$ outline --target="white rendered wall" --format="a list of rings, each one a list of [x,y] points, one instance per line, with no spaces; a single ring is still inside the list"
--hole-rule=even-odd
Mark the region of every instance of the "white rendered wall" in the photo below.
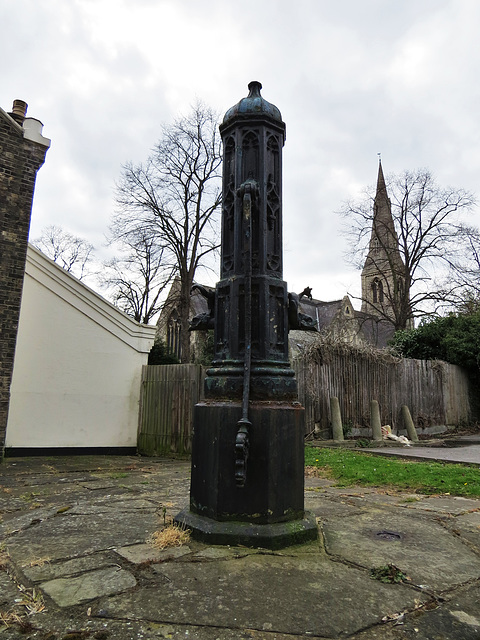
[[[12,384],[6,439],[6,447],[135,447],[137,442],[138,413],[141,367],[145,364],[154,339],[155,327],[138,324],[70,275],[30,245],[28,250]]]

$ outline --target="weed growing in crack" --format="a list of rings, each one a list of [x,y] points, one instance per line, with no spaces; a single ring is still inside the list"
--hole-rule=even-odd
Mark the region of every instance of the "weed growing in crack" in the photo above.
[[[154,547],[161,550],[168,548],[177,547],[187,544],[190,540],[190,530],[183,526],[175,524],[170,524],[161,530],[153,533],[148,542]]]
[[[370,569],[370,578],[378,580],[383,583],[394,584],[398,584],[409,580],[411,579],[393,564],[389,564],[387,565]]]

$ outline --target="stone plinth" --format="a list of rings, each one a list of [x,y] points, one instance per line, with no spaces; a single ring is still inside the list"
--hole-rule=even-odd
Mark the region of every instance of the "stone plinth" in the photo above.
[[[304,513],[304,441],[303,426],[304,410],[298,402],[255,402],[251,404],[249,415],[252,425],[249,431],[250,443],[245,486],[238,486],[235,480],[235,439],[241,414],[241,403],[209,401],[195,406],[190,501],[190,509],[182,511],[175,519],[191,528],[195,538],[217,544],[238,544],[276,548],[317,538],[317,522]]]

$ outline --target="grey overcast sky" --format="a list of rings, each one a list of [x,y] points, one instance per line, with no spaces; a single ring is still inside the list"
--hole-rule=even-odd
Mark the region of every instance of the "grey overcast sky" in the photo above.
[[[0,5],[0,45],[1,61],[0,106],[8,112],[17,97],[29,103],[28,115],[40,119],[52,146],[38,175],[30,237],[36,237],[45,225],[55,224],[86,238],[101,250],[113,207],[114,184],[125,161],[144,161],[160,133],[160,124],[187,112],[198,98],[222,113],[248,93],[247,84],[254,79],[263,83],[262,96],[279,107],[288,129],[284,154],[284,278],[293,292],[311,285],[315,299],[340,299],[347,291],[358,294],[360,277],[344,260],[345,240],[340,234],[341,221],[335,212],[348,200],[376,181],[379,151],[386,173],[427,166],[442,184],[480,192],[480,4],[479,0],[174,0],[4,0]],[[478,211],[471,222],[480,223]]]

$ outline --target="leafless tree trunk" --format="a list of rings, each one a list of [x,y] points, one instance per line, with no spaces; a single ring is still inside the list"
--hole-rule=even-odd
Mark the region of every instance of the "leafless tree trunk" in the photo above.
[[[181,362],[188,362],[190,358],[189,316],[190,308],[190,293],[197,269],[205,265],[209,257],[217,248],[217,213],[221,199],[220,177],[221,157],[221,142],[218,130],[216,113],[199,102],[188,116],[178,119],[171,125],[163,126],[160,140],[154,148],[152,154],[145,163],[134,165],[130,163],[124,166],[116,194],[117,210],[112,221],[110,237],[114,241],[123,241],[140,233],[152,240],[162,259],[162,266],[167,277],[178,276],[181,283],[178,307],[181,329]]]

